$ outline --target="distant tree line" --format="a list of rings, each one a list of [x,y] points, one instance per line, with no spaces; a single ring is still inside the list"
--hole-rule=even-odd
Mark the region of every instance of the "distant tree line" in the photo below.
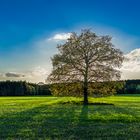
[[[51,95],[51,93],[48,87],[48,85],[41,85],[30,83],[25,82],[27,81],[3,81],[1,82],[0,83],[0,96],[26,96],[30,95],[28,96],[33,95]]]
[[[123,94],[140,94],[140,80],[127,80],[126,79],[125,84],[122,91],[118,93]]]
[[[1,81],[0,84],[0,96],[29,96],[44,95],[63,96],[83,96],[81,83],[80,82],[74,83],[59,83],[47,85],[45,84],[40,85],[32,83],[29,83],[25,81]],[[116,94],[140,94],[140,80],[127,80],[123,81],[117,81],[103,82],[99,82],[89,83],[89,88],[88,86],[89,92],[89,96],[96,97],[108,96]]]

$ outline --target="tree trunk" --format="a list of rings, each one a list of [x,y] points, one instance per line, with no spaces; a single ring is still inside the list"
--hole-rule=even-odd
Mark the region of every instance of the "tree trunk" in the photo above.
[[[88,59],[86,54],[85,59],[85,66],[86,66],[84,78],[84,105],[88,105]]]
[[[84,105],[88,105],[88,92],[87,87],[84,87]]]
[[[86,81],[84,84],[84,105],[88,105],[88,83]]]

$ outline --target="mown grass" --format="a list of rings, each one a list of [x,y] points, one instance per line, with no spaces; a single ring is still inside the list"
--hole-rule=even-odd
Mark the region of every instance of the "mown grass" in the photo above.
[[[77,139],[82,140],[82,139],[89,140],[93,139],[94,140],[98,139],[100,140],[105,139],[120,140],[132,140],[140,140],[140,95],[129,95],[127,96],[116,96],[101,98],[89,98],[90,103],[104,103],[104,105],[94,105],[84,106],[78,103],[82,102],[82,98],[66,97],[4,97],[0,97],[0,139],[48,139],[73,140]]]

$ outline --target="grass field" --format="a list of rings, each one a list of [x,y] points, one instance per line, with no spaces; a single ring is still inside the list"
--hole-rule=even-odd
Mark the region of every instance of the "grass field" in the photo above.
[[[105,139],[110,140],[108,139],[115,140],[140,140],[140,96],[136,95],[129,95],[125,96],[115,96],[103,98],[89,98],[90,102],[96,102],[113,104],[115,105],[94,105],[84,106],[77,104],[72,104],[75,103],[81,102],[82,98],[62,97],[4,97],[0,97],[0,139],[47,139],[74,140],[83,139],[88,140],[92,139],[94,140],[98,139],[100,140]],[[67,103],[69,100],[69,104]]]

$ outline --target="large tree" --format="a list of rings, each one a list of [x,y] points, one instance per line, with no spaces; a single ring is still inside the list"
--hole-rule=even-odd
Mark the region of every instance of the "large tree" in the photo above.
[[[59,53],[53,56],[52,60],[53,68],[52,72],[49,76],[48,78],[51,82],[56,83],[77,82],[77,81],[82,82],[83,91],[84,99],[84,105],[88,105],[88,84],[91,82],[104,81],[108,81],[118,79],[120,78],[120,72],[118,69],[121,65],[123,61],[123,54],[120,50],[115,48],[111,41],[111,37],[107,36],[99,36],[94,33],[90,30],[87,29],[82,31],[80,34],[72,33],[69,39],[62,45],[58,45],[58,49]]]

